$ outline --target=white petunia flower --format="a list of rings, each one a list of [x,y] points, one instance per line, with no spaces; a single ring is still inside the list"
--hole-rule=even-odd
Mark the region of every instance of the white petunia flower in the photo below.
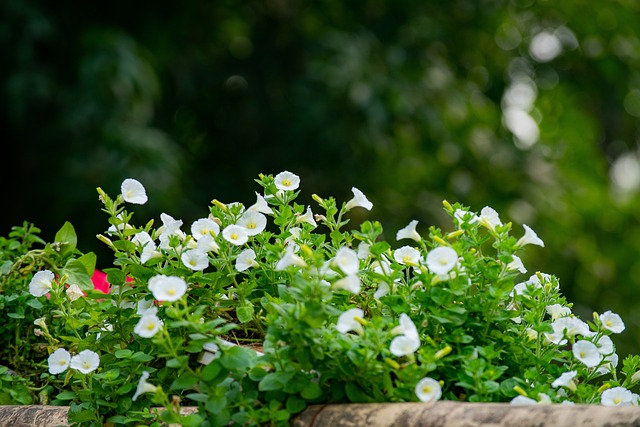
[[[348,201],[345,207],[346,210],[350,210],[355,207],[361,207],[367,210],[372,210],[373,205],[361,191],[355,187],[352,187],[352,191],[354,195],[352,199]]]
[[[344,273],[348,275],[359,273],[358,272],[360,268],[359,259],[355,251],[347,247],[341,247],[336,253],[334,258],[334,262],[340,269]]]
[[[291,266],[306,267],[307,265],[305,261],[301,257],[297,255],[293,252],[293,248],[291,246],[287,246],[285,253],[281,259],[278,262],[275,267],[275,271],[282,271],[286,269]]]
[[[557,319],[571,315],[571,310],[569,307],[563,306],[559,304],[554,304],[546,306],[546,311],[551,317],[553,321],[557,320]]]
[[[572,350],[574,357],[584,364],[588,367],[594,367],[598,365],[602,360],[602,356],[598,350],[596,345],[588,341],[584,340],[580,340],[573,345]]]
[[[455,267],[458,261],[458,256],[454,249],[445,246],[441,246],[434,249],[429,252],[426,259],[427,267],[434,273],[439,275],[446,274]]]
[[[595,344],[597,345],[598,349],[599,352],[603,355],[608,355],[614,353],[615,350],[614,345],[612,340],[609,336],[603,335],[598,340]]]
[[[544,247],[544,243],[531,228],[524,224],[523,225],[524,230],[525,228],[525,232],[524,236],[519,239],[516,244],[517,247],[521,247],[528,244],[536,245]]]
[[[390,348],[390,352],[395,356],[399,357],[415,353],[419,349],[420,345],[420,341],[416,337],[412,337],[407,335],[402,335],[394,338],[391,343]]]
[[[248,241],[249,234],[247,229],[243,227],[233,224],[228,226],[223,230],[222,234],[224,239],[236,246],[240,246],[244,244]]]
[[[309,205],[306,210],[305,214],[301,215],[297,218],[295,223],[298,224],[304,222],[312,225],[314,228],[318,226],[314,218],[314,216],[310,207]]]
[[[494,232],[496,226],[502,225],[502,223],[497,212],[492,208],[487,206],[482,209],[480,213],[479,220],[480,225],[485,227]]]
[[[153,241],[149,241],[144,247],[142,252],[140,256],[140,261],[143,265],[151,259],[162,257],[162,253],[156,250],[158,249],[156,245]]]
[[[418,382],[415,387],[415,393],[419,400],[423,402],[430,402],[439,400],[441,398],[442,392],[440,383],[434,379],[429,377],[425,377]]]
[[[249,236],[254,236],[262,232],[266,228],[267,220],[266,216],[260,212],[254,211],[247,211],[239,218],[236,224],[237,225],[246,229]]]
[[[396,236],[396,240],[407,239],[411,239],[417,242],[421,242],[421,237],[417,231],[416,232],[416,227],[419,221],[416,220],[412,220],[407,226],[397,232]]]
[[[71,301],[74,301],[84,296],[85,294],[77,284],[71,284],[66,290],[67,295]]]
[[[618,314],[612,313],[611,311],[607,311],[599,316],[603,328],[610,331],[614,333],[621,333],[626,328],[621,318]]]
[[[136,313],[141,316],[147,314],[155,314],[157,311],[157,309],[154,305],[154,301],[152,300],[148,300],[142,299],[137,302],[137,308]]]
[[[191,249],[184,252],[181,256],[181,260],[186,267],[192,270],[197,271],[201,271],[208,267],[209,263],[208,255],[205,251],[197,249]]]
[[[240,253],[236,259],[235,267],[238,272],[242,272],[252,267],[257,267],[258,263],[255,261],[256,257],[256,252],[252,249],[246,249]]]
[[[34,275],[29,285],[29,291],[32,296],[39,297],[45,295],[52,290],[52,282],[54,279],[54,273],[49,270],[43,270],[34,274]]]
[[[143,371],[141,376],[135,393],[133,397],[132,396],[132,401],[136,401],[139,396],[145,393],[156,393],[157,387],[147,382],[147,380],[150,375],[148,371]]]
[[[42,316],[44,317],[42,317],[35,319],[33,324],[42,328],[43,329],[47,329],[46,321],[46,317]]]
[[[163,325],[163,321],[156,316],[157,309],[153,308],[155,309],[151,309],[144,314],[134,328],[134,332],[141,337],[146,338],[151,338],[161,329]]]
[[[361,283],[359,277],[355,274],[350,274],[345,277],[334,282],[332,288],[335,289],[343,289],[348,291],[354,294],[358,294],[361,289]]]
[[[387,295],[390,291],[390,287],[388,283],[384,282],[380,282],[378,285],[378,289],[376,291],[373,295],[375,299],[379,299]]]
[[[606,390],[602,392],[601,399],[601,404],[604,406],[623,406],[630,405],[634,402],[634,397],[632,392],[623,387],[618,386]]]
[[[204,236],[209,236],[213,233],[213,236],[217,236],[220,231],[220,226],[216,222],[209,218],[200,218],[192,223],[191,228],[191,233],[194,239],[198,240]]]
[[[399,263],[404,265],[413,266],[418,266],[420,258],[420,252],[416,249],[412,247],[408,246],[404,246],[399,248],[394,251],[394,259]]]
[[[399,326],[393,328],[392,333],[395,335],[402,334],[413,338],[418,339],[418,333],[417,329],[415,325],[411,319],[406,313],[402,313],[399,317]]]
[[[138,181],[134,179],[128,178],[123,181],[121,185],[121,192],[124,201],[129,203],[142,205],[146,203],[148,199],[146,193],[144,186]]]
[[[157,275],[149,279],[148,286],[156,300],[161,301],[167,301],[171,302],[179,300],[186,293],[187,287],[187,283],[182,278],[174,276]]]
[[[73,356],[70,361],[70,367],[79,371],[84,374],[87,374],[95,370],[99,367],[100,359],[98,354],[90,350],[83,350],[78,354]]]
[[[210,235],[203,235],[197,242],[196,249],[206,252],[211,252],[218,253],[219,249],[219,246],[216,241],[214,237]]]
[[[216,343],[212,342],[208,342],[203,345],[203,351],[198,358],[198,362],[204,365],[208,365],[209,364],[220,356],[220,348]]]
[[[370,245],[364,242],[360,242],[357,249],[357,257],[362,260],[365,260],[372,256],[371,252],[370,251]]]
[[[594,335],[594,333],[590,331],[589,326],[583,321],[574,317],[561,317],[553,322],[551,325],[553,329],[553,334],[545,333],[545,337],[554,344],[562,345],[566,343],[565,337],[572,337],[577,335],[581,335],[586,337],[590,337]]]
[[[521,406],[530,405],[536,405],[539,403],[536,400],[525,396],[519,395],[515,397],[510,401],[511,406],[512,405],[517,405]]]
[[[300,178],[296,175],[292,173],[287,171],[283,171],[275,176],[274,181],[274,185],[275,183],[277,189],[282,191],[291,190],[296,190],[299,186],[300,182]]]
[[[153,241],[153,240],[147,231],[140,231],[133,236],[131,240],[132,243],[137,244],[143,247],[148,243]]]
[[[49,372],[53,375],[55,375],[66,371],[69,366],[71,358],[70,353],[66,350],[62,348],[59,348],[51,354],[48,358],[48,362]]]
[[[577,390],[576,385],[574,379],[577,375],[577,371],[573,371],[565,372],[552,383],[552,387],[556,388],[561,387],[565,387],[574,392]]]
[[[471,224],[475,223],[479,221],[479,217],[472,213],[465,210],[459,209],[457,209],[454,213],[454,218],[461,224],[466,222],[470,224]]]
[[[619,361],[619,357],[616,353],[612,353],[607,356],[603,359],[603,363],[598,367],[596,373],[600,375],[604,375],[606,374],[613,373],[617,367]]]
[[[250,211],[254,211],[259,212],[265,214],[273,214],[273,212],[272,207],[271,209],[263,196],[256,192],[257,200],[255,204],[251,206],[246,210]]]
[[[517,270],[521,273],[526,273],[527,271],[523,264],[521,259],[517,256],[516,255],[512,255],[512,261],[508,264],[507,265],[507,270]]]
[[[361,319],[364,317],[364,313],[362,309],[358,308],[351,308],[340,315],[337,322],[336,326],[337,332],[346,333],[352,331],[359,333],[364,332],[362,325],[356,318]]]

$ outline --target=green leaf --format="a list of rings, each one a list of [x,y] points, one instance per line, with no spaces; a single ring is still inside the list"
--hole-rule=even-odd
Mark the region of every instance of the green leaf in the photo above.
[[[131,350],[127,349],[122,349],[121,350],[117,350],[114,354],[116,358],[121,359],[130,359],[133,353]]]
[[[181,390],[190,388],[194,385],[199,381],[198,377],[194,374],[189,372],[185,372],[178,376],[171,384],[170,389],[175,390]]]
[[[287,411],[291,414],[295,414],[303,411],[306,407],[306,401],[294,395],[292,395],[287,399],[286,406]]]
[[[71,400],[75,399],[76,395],[75,392],[71,391],[66,391],[61,393],[60,393],[54,398],[61,400]]]
[[[386,252],[390,249],[390,244],[385,241],[380,241],[370,246],[369,250],[373,255],[378,256]]]
[[[132,361],[143,363],[148,362],[155,359],[153,358],[155,357],[146,354],[143,352],[137,351],[131,358]]]
[[[322,391],[321,388],[318,383],[313,382],[309,382],[304,388],[301,393],[301,397],[305,399],[306,400],[313,400],[318,398],[322,395]]]
[[[62,255],[66,255],[72,253],[76,249],[77,243],[77,236],[74,228],[72,224],[67,221],[55,235],[55,242],[60,244],[60,251]]]
[[[76,259],[85,267],[85,269],[86,273],[90,276],[92,275],[95,270],[95,269],[97,258],[96,254],[92,252],[83,255]]]
[[[241,323],[247,323],[253,319],[254,309],[253,305],[250,302],[245,305],[237,307],[236,311],[236,315],[238,319]]]
[[[93,282],[91,280],[91,275],[87,271],[84,264],[77,259],[70,259],[66,264],[61,273],[68,275],[68,280],[66,281],[70,284],[75,284],[79,286],[82,290],[94,290]]]
[[[373,401],[369,394],[362,390],[362,388],[357,384],[353,382],[349,382],[345,384],[345,389],[347,396],[351,402],[356,403],[369,403]]]

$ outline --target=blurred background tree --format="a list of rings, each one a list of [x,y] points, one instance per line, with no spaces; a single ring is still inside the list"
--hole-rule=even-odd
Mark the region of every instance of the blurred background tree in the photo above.
[[[613,310],[622,315],[629,329],[618,342],[620,353],[640,352],[640,159],[638,149],[640,114],[640,4],[636,0],[555,2],[538,0],[425,0],[299,1],[289,0],[110,2],[108,6],[68,1],[4,0],[0,4],[0,76],[3,202],[0,217],[1,233],[26,219],[41,227],[49,240],[66,219],[77,227],[82,250],[95,250],[106,267],[111,257],[92,236],[107,228],[94,190],[98,186],[115,195],[123,178],[135,177],[145,184],[151,201],[137,212],[139,222],[155,219],[164,211],[188,223],[205,214],[210,200],[254,202],[255,175],[289,170],[301,176],[306,200],[312,192],[347,199],[354,184],[374,202],[374,210],[359,217],[381,220],[391,241],[397,230],[416,218],[425,234],[429,225],[450,226],[441,209],[441,200],[458,201],[477,210],[488,204],[514,223],[516,237],[523,222],[535,228],[547,248],[527,248],[524,260],[531,273],[540,270],[557,275],[576,312],[589,319],[593,311]]]

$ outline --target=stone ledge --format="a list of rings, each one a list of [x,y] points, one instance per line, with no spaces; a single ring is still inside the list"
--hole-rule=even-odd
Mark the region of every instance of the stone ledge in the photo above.
[[[510,426],[527,427],[601,427],[610,426],[623,427],[640,426],[640,407],[629,406],[623,407],[606,407],[598,405],[548,405],[516,406],[503,403],[475,403],[441,401],[429,404],[417,403],[341,404],[319,405],[310,406],[292,421],[293,427],[355,427],[359,426],[376,427],[506,427]],[[46,427],[67,426],[67,415],[68,407],[59,407],[38,405],[26,406],[0,406],[0,427]],[[184,408],[186,412],[193,412],[196,408]]]

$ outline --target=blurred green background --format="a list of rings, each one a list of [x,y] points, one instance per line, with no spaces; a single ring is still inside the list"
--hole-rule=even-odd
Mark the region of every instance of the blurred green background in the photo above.
[[[640,114],[640,3],[632,0],[602,0],[561,2],[528,0],[362,0],[358,1],[220,0],[75,2],[70,1],[6,0],[0,1],[0,138],[2,142],[2,204],[0,224],[3,235],[25,219],[36,223],[49,240],[66,219],[77,228],[82,251],[96,251],[104,267],[112,260],[94,236],[108,227],[94,188],[98,186],[115,195],[123,178],[134,177],[145,184],[151,201],[136,212],[139,223],[165,212],[188,223],[206,214],[210,200],[255,202],[256,174],[289,170],[301,176],[305,203],[313,192],[346,201],[354,184],[374,202],[374,210],[357,217],[381,220],[391,241],[397,230],[416,218],[423,234],[431,224],[451,228],[441,209],[442,199],[464,203],[478,211],[487,204],[500,212],[503,221],[514,221],[516,237],[522,232],[521,223],[529,224],[547,244],[545,248],[529,247],[523,257],[530,274],[538,270],[558,275],[565,293],[581,316],[610,309],[622,315],[628,329],[616,341],[620,353],[640,352],[640,159],[638,149]]]

